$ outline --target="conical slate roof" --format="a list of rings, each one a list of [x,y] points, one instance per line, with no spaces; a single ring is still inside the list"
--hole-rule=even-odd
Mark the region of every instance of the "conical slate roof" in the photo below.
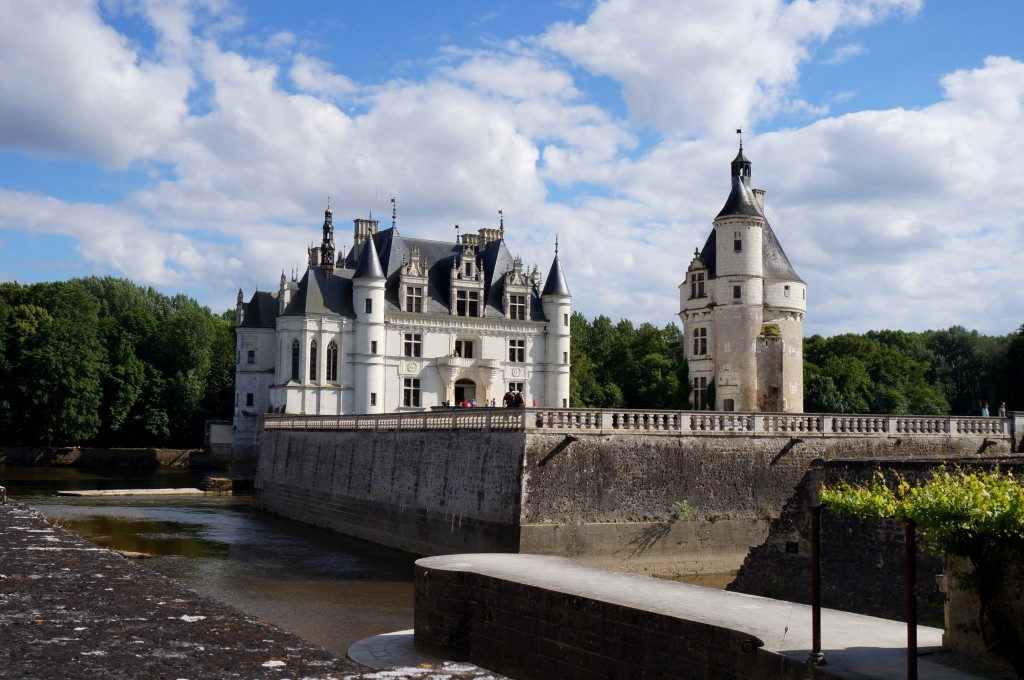
[[[358,262],[352,277],[354,279],[384,279],[385,277],[374,244],[373,238],[367,238],[365,242]]]
[[[542,296],[547,296],[551,295],[558,296],[571,296],[557,255],[557,253],[554,258],[543,288]]]

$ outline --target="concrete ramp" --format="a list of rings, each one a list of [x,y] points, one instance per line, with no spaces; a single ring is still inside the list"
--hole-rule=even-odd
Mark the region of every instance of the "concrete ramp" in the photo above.
[[[423,558],[416,562],[416,648],[448,658],[463,659],[514,677],[642,677],[691,678],[723,673],[738,678],[906,678],[906,627],[905,623],[832,610],[822,610],[822,645],[827,665],[809,668],[807,661],[812,647],[810,606],[588,567],[572,559],[537,555],[475,554]],[[941,648],[942,629],[918,626],[919,677],[936,679],[980,677],[942,663],[955,655]]]

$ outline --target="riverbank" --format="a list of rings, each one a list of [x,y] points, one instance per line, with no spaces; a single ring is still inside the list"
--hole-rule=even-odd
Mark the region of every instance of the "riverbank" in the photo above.
[[[328,678],[365,672],[366,667],[341,658],[219,602],[201,596],[168,579],[47,523],[39,513],[19,503],[0,504],[0,582],[4,583],[0,600],[0,665],[10,677],[31,678],[66,677],[103,677],[278,678],[292,676]]]
[[[187,468],[191,467],[226,468],[231,465],[231,455],[208,453],[201,449],[119,448],[79,447],[5,447],[0,447],[0,466],[40,466],[117,467],[121,466]]]

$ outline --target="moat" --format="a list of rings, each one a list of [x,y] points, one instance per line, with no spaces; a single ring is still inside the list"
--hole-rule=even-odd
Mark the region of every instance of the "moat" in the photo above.
[[[411,628],[413,619],[413,555],[385,548],[251,509],[248,495],[84,497],[56,496],[57,490],[196,487],[209,472],[162,469],[116,471],[69,468],[0,467],[0,486],[6,486],[10,498],[32,506],[60,525],[108,549],[145,553],[153,557],[141,560],[145,567],[175,579],[201,594],[211,596],[342,655],[354,641],[380,633]]]

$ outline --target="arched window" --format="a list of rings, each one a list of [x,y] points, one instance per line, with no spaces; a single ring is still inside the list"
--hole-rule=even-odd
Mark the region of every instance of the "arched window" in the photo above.
[[[291,380],[297,382],[299,381],[299,365],[300,347],[298,339],[294,339],[292,345],[291,368]]]
[[[337,371],[338,367],[337,363],[338,359],[338,348],[336,343],[332,340],[327,347],[326,358],[326,380],[331,381],[337,381]]]
[[[309,380],[314,382],[317,378],[317,342],[314,338],[310,343],[309,362]]]

